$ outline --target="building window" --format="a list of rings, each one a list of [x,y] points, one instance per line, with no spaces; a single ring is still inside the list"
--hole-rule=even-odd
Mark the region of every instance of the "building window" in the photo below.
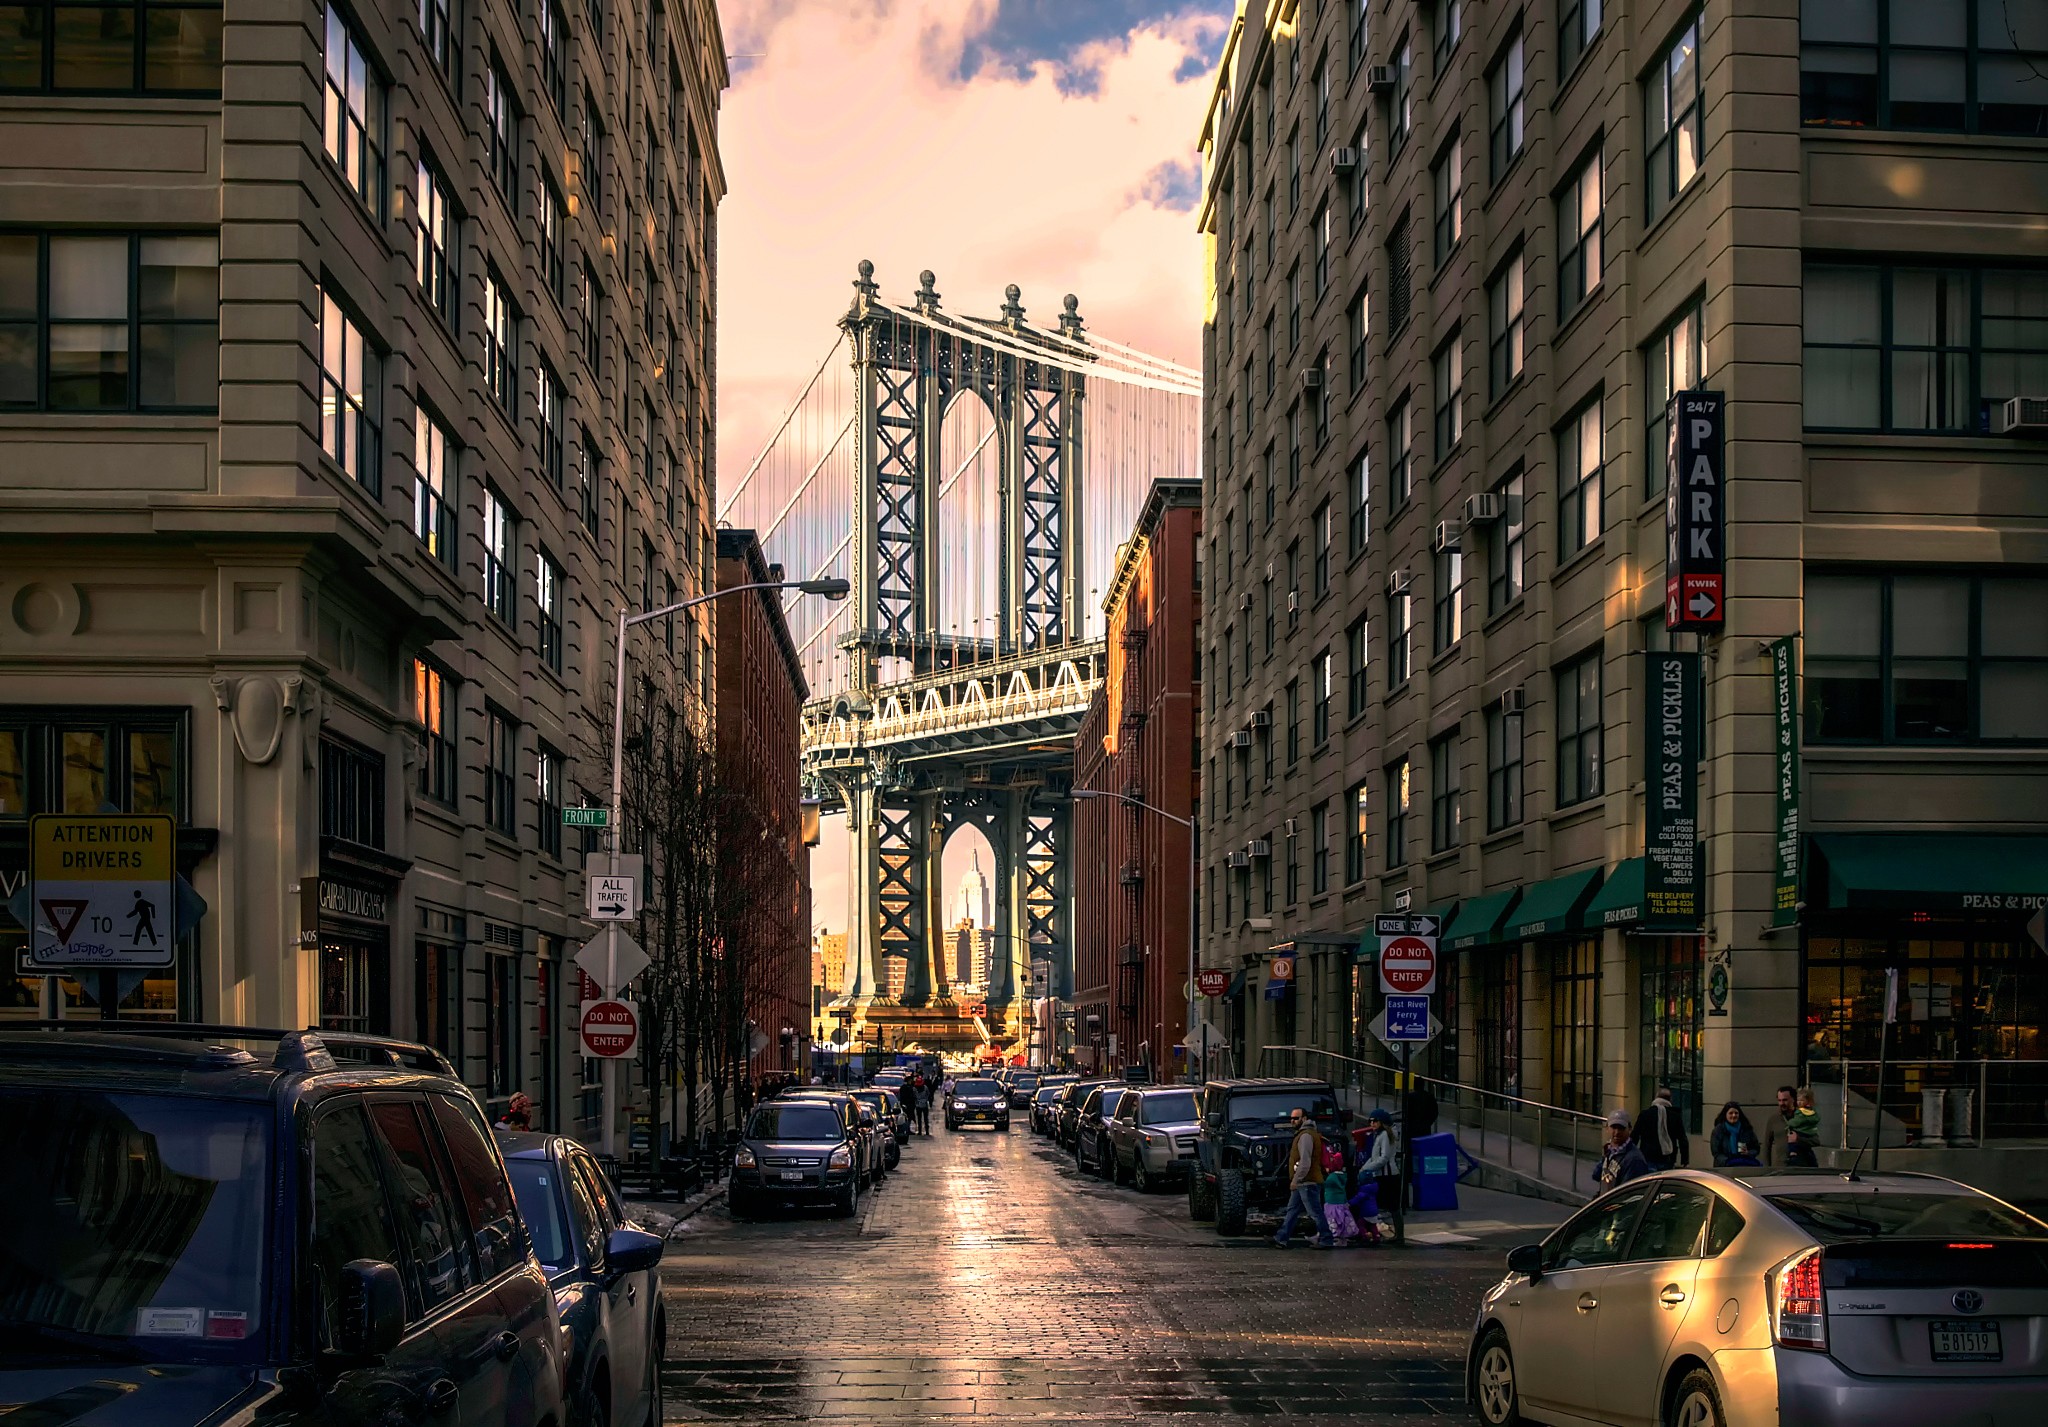
[[[1600,29],[1602,17],[1602,0],[1559,0],[1560,75],[1571,74],[1592,44]]]
[[[1389,665],[1388,684],[1390,693],[1405,685],[1412,674],[1412,595],[1405,590],[1389,595],[1388,604],[1389,609],[1387,648]]]
[[[1290,353],[1298,348],[1301,339],[1302,323],[1302,288],[1299,263],[1290,266],[1286,278],[1288,301],[1288,336]]]
[[[1433,78],[1445,74],[1450,56],[1462,35],[1462,0],[1436,0],[1433,32]]]
[[[517,522],[504,498],[492,489],[486,487],[483,497],[484,597],[487,610],[502,623],[516,628],[515,588],[516,568]]]
[[[1815,429],[1985,433],[2007,397],[2048,392],[2048,271],[1952,266],[1807,264],[1803,275],[1805,425]]]
[[[1293,628],[1298,623],[1299,615],[1297,607],[1298,601],[1300,554],[1300,541],[1290,541],[1286,551],[1286,586],[1289,597],[1289,629]]]
[[[1289,490],[1293,491],[1299,487],[1301,471],[1301,414],[1300,405],[1297,401],[1289,407],[1286,419],[1288,446],[1288,460]]]
[[[1404,34],[1391,56],[1395,85],[1389,99],[1389,162],[1399,155],[1411,135],[1413,128],[1412,51],[1410,37]]]
[[[1354,393],[1363,389],[1368,369],[1368,341],[1370,333],[1370,312],[1367,289],[1361,288],[1347,311],[1347,340],[1350,386]]]
[[[1298,127],[1290,131],[1287,148],[1289,208],[1290,216],[1299,213],[1302,196],[1302,146]],[[1247,265],[1247,280],[1249,281],[1249,265]]]
[[[454,945],[422,938],[415,943],[415,1039],[442,1051],[453,1059],[459,1056],[459,948]],[[452,935],[451,929],[437,929],[443,936]],[[440,913],[427,913],[436,916],[446,916]]]
[[[1695,389],[1703,379],[1705,368],[1701,301],[1695,298],[1653,338],[1645,350],[1646,399],[1646,490],[1651,497],[1664,491],[1669,453],[1668,408],[1677,391]]]
[[[1357,883],[1365,878],[1368,868],[1367,860],[1369,844],[1368,820],[1369,812],[1369,784],[1361,782],[1352,787],[1347,794],[1347,804],[1351,812],[1352,824],[1350,834],[1346,840],[1345,877],[1347,884]]]
[[[559,306],[566,298],[567,248],[567,221],[565,200],[555,179],[543,167],[539,187],[539,213],[536,240],[540,248],[543,282],[548,293]]]
[[[1600,939],[1588,938],[1554,943],[1550,949],[1550,1098],[1555,1105],[1582,1113],[1596,1112],[1600,1108],[1599,1033],[1600,969]]]
[[[1804,0],[1801,9],[1801,118],[1805,125],[1844,128],[1882,127],[2038,137],[2048,132],[2048,100],[2040,77],[2048,71],[2048,12],[2019,0],[1878,5],[1872,0]]]
[[[1460,347],[1460,329],[1454,328],[1449,336],[1432,356],[1433,394],[1435,398],[1434,418],[1435,460],[1440,463],[1449,457],[1462,438],[1462,402],[1463,370]]]
[[[1313,594],[1318,600],[1327,595],[1330,589],[1333,536],[1332,514],[1329,501],[1319,503],[1312,517],[1314,543],[1312,569]]]
[[[1356,152],[1357,162],[1351,173],[1348,189],[1349,197],[1350,225],[1354,232],[1363,224],[1368,210],[1370,197],[1369,131],[1362,122],[1352,145]]]
[[[186,735],[176,715],[148,715],[138,711],[83,710],[53,718],[48,707],[0,708],[0,822],[17,821],[36,812],[96,814],[108,803],[130,815],[161,814],[187,821]]]
[[[1351,464],[1348,522],[1348,556],[1354,560],[1367,549],[1370,537],[1370,462],[1368,453],[1362,451]]]
[[[1699,171],[1703,153],[1702,115],[1704,110],[1700,54],[1700,21],[1697,13],[1669,44],[1658,67],[1644,82],[1647,167],[1647,218],[1651,223],[1689,186]]]
[[[430,160],[423,156],[416,164],[417,226],[415,233],[415,275],[428,305],[453,331],[458,327],[459,297],[458,258],[460,217],[455,209],[448,184]]]
[[[507,1099],[522,1084],[518,1072],[518,1041],[519,1001],[517,991],[518,958],[507,954],[485,953],[485,974],[484,1038],[485,1044],[485,1097],[492,1101]]]
[[[1331,650],[1325,649],[1316,656],[1313,663],[1312,747],[1320,748],[1327,740],[1330,733],[1330,713],[1333,690],[1333,664]]]
[[[1477,989],[1475,1024],[1478,1042],[1477,1071],[1481,1087],[1498,1094],[1515,1095],[1519,1094],[1520,1044],[1522,997],[1520,944],[1480,948],[1472,956]]]
[[[456,705],[452,682],[440,669],[418,658],[412,661],[414,716],[418,724],[419,756],[417,768],[417,794],[450,808],[457,804],[458,746],[456,739]]]
[[[1489,170],[1490,181],[1497,182],[1523,148],[1525,136],[1525,77],[1523,36],[1518,29],[1510,39],[1488,76],[1490,105]]]
[[[582,351],[592,379],[602,377],[602,314],[603,290],[590,266],[584,263],[579,270],[577,307]]]
[[[1599,540],[1603,530],[1603,432],[1601,422],[1601,400],[1597,395],[1568,420],[1558,435],[1560,538],[1559,560],[1565,560]]]
[[[1805,584],[1805,738],[1812,743],[1961,744],[2048,743],[2048,580],[2016,574],[1808,573]]]
[[[1496,705],[1486,710],[1485,725],[1487,768],[1487,825],[1490,833],[1518,824],[1522,819],[1523,791],[1523,716],[1518,712],[1509,712]]]
[[[1464,570],[1462,553],[1454,549],[1435,552],[1433,559],[1433,617],[1432,636],[1433,652],[1440,655],[1455,646],[1463,637],[1463,600]]]
[[[539,631],[539,654],[546,667],[559,676],[564,670],[564,604],[563,573],[558,563],[542,550],[536,560],[536,591]]]
[[[1489,322],[1489,399],[1498,399],[1522,375],[1526,360],[1525,285],[1525,258],[1519,248],[1498,271],[1489,285],[1487,295]]]
[[[515,411],[518,331],[519,317],[503,281],[494,268],[487,272],[485,299],[485,374],[487,392],[509,416]]]
[[[1327,442],[1330,430],[1330,365],[1327,349],[1318,353],[1311,369],[1316,376],[1306,398],[1311,417],[1316,448],[1320,450]]]
[[[1329,859],[1329,820],[1327,803],[1319,802],[1311,808],[1311,838],[1310,891],[1312,896],[1322,895],[1328,891]]]
[[[1524,558],[1525,520],[1523,472],[1519,469],[1494,488],[1502,511],[1488,538],[1488,615],[1498,614],[1521,597],[1526,587]]]
[[[605,131],[594,96],[587,87],[583,97],[580,139],[581,154],[580,169],[580,185],[595,217],[604,214],[605,187],[604,158]]]
[[[354,320],[329,293],[323,291],[321,330],[321,424],[323,452],[341,471],[373,494],[381,492],[378,413],[382,363]]]
[[[1291,907],[1299,901],[1300,886],[1299,838],[1291,829],[1285,838],[1286,850],[1286,902]],[[1293,826],[1293,819],[1289,819],[1289,828]]]
[[[1274,704],[1269,700],[1264,707],[1263,712],[1268,726],[1260,731],[1260,746],[1262,755],[1265,786],[1270,789],[1274,781],[1275,771],[1276,736],[1272,726],[1274,713]]]
[[[1557,200],[1559,247],[1559,319],[1561,323],[1577,311],[1602,282],[1604,237],[1603,152],[1595,149],[1569,179]]]
[[[1597,796],[1603,791],[1604,740],[1601,651],[1597,648],[1556,672],[1557,784],[1557,807],[1569,807]]]
[[[1431,742],[1429,749],[1431,769],[1431,852],[1443,852],[1456,847],[1460,840],[1461,818],[1460,769],[1457,734],[1455,729]]]
[[[1290,769],[1298,762],[1300,750],[1300,680],[1290,680],[1285,690],[1286,712],[1286,760]]]
[[[1411,270],[1408,214],[1404,212],[1391,228],[1385,244],[1387,259],[1389,302],[1389,324],[1391,332],[1397,334],[1406,326],[1411,310]]]
[[[1349,0],[1350,22],[1348,55],[1350,67],[1354,73],[1363,63],[1369,51],[1369,11],[1372,0]]]
[[[419,0],[419,22],[422,39],[429,61],[452,88],[456,81],[456,68],[460,47],[455,24],[455,0]]]
[[[386,846],[384,768],[382,756],[331,736],[322,736],[320,743],[320,832],[323,837],[380,850]]]
[[[1331,237],[1330,215],[1327,203],[1319,206],[1312,220],[1311,229],[1313,287],[1313,298],[1318,301],[1324,296],[1329,284]]]
[[[1275,453],[1273,445],[1269,443],[1262,454],[1262,473],[1265,526],[1269,530],[1275,525],[1278,499],[1276,473]]]
[[[519,115],[510,79],[495,54],[486,70],[485,111],[485,132],[488,172],[510,211],[516,215],[519,207],[518,137]]]
[[[324,150],[350,190],[375,218],[380,216],[384,185],[384,83],[369,63],[354,29],[331,3],[326,12],[325,41],[325,95],[323,129]],[[177,10],[151,8],[151,23],[162,17],[176,24],[181,17]],[[58,15],[80,13],[60,6]],[[84,12],[104,15],[113,12],[98,10]]]
[[[1455,132],[1439,153],[1431,169],[1433,204],[1433,261],[1438,268],[1447,260],[1462,238],[1462,173],[1460,137]]]
[[[223,8],[217,3],[139,3],[135,0],[75,7],[60,0],[23,0],[0,11],[0,92],[217,96],[221,90]]]
[[[567,50],[569,27],[565,14],[555,0],[542,0],[536,7],[546,91],[558,115],[566,117],[568,113],[567,94]]]
[[[538,748],[536,762],[536,784],[538,839],[541,851],[552,858],[560,859],[563,854],[562,808],[563,804],[563,756],[542,743]]]
[[[564,415],[562,382],[545,357],[537,359],[536,412],[543,470],[547,480],[558,492],[565,489],[567,462],[566,420]]]
[[[516,726],[508,716],[494,708],[486,708],[485,820],[489,828],[507,837],[516,837]]]
[[[1346,634],[1347,666],[1347,717],[1356,718],[1365,711],[1367,705],[1369,624],[1366,618],[1360,617],[1348,626]]]
[[[1387,421],[1389,454],[1388,458],[1390,506],[1395,513],[1405,508],[1413,493],[1412,420],[1410,400],[1404,396],[1398,400],[1390,413]]]
[[[1702,1129],[1702,988],[1704,981],[1704,940],[1690,937],[1654,937],[1641,940],[1640,1087],[1644,1096],[1638,1103],[1649,1104],[1659,1086],[1671,1089],[1673,1102],[1692,1134]]]
[[[218,247],[215,235],[81,236],[0,231],[0,408],[64,411],[208,411],[217,408],[219,383]]]
[[[1390,870],[1403,866],[1408,860],[1405,830],[1411,804],[1410,762],[1404,757],[1386,768],[1385,829],[1386,866]]]
[[[453,569],[456,559],[453,523],[454,496],[459,465],[457,449],[450,435],[423,403],[415,407],[415,489],[413,529],[416,537],[434,560]]]

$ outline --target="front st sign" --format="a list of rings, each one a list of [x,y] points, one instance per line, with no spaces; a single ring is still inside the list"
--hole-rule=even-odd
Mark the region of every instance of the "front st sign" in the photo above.
[[[31,819],[31,902],[35,924],[27,963],[38,968],[107,968],[167,967],[173,964],[176,929],[174,924],[175,822],[168,816],[97,816],[41,815]]]

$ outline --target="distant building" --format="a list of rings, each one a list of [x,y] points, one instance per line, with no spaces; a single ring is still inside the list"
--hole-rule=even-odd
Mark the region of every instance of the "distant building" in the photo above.
[[[971,868],[963,876],[959,885],[957,912],[961,923],[987,928],[993,925],[990,885],[979,864],[979,849],[973,852]]]

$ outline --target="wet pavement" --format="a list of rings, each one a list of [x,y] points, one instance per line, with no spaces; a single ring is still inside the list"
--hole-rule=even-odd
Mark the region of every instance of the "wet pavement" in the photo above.
[[[1498,1276],[1503,1247],[1535,1238],[1564,1211],[1534,1202],[1486,1195],[1462,1217],[1419,1226],[1437,1241],[1404,1249],[1273,1250],[1268,1222],[1231,1241],[1188,1219],[1184,1193],[1145,1195],[1076,1174],[1072,1160],[1020,1125],[1004,1136],[975,1130],[915,1140],[898,1170],[852,1221],[800,1212],[762,1223],[735,1223],[720,1203],[682,1224],[663,1267],[671,1330],[665,1386],[669,1424],[822,1421],[848,1425],[924,1422],[1167,1423],[1252,1418],[1366,1424],[1465,1418],[1461,1360],[1478,1294]]]

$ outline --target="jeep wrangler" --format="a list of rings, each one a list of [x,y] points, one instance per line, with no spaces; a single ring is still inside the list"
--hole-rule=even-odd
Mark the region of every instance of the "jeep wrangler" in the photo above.
[[[1197,1162],[1189,1178],[1188,1205],[1192,1221],[1213,1221],[1218,1235],[1243,1234],[1249,1207],[1274,1208],[1285,1204],[1288,1196],[1287,1164],[1291,1139],[1290,1112],[1302,1108],[1326,1137],[1343,1131],[1342,1114],[1330,1083],[1317,1079],[1263,1078],[1209,1081],[1203,1095],[1204,1112],[1196,1140]]]

